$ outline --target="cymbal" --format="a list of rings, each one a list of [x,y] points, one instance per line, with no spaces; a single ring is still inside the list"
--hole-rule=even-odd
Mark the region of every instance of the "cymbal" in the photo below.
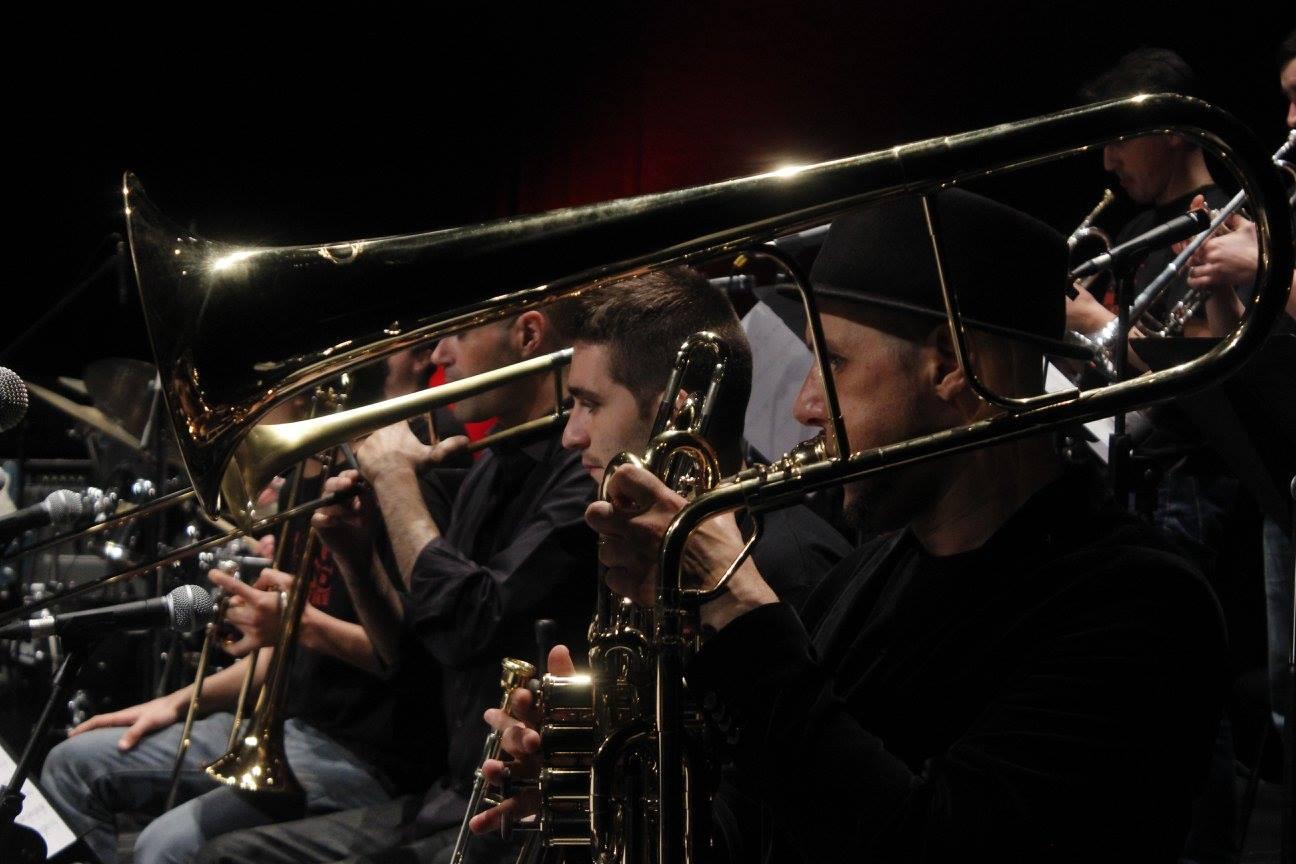
[[[27,389],[30,394],[76,420],[91,427],[137,451],[141,450],[141,441],[99,409],[91,406],[85,406],[33,383],[27,382]]]
[[[83,397],[90,397],[83,380],[64,376],[59,376],[56,380],[59,385],[68,391]]]
[[[148,424],[153,392],[152,385],[156,376],[155,368],[147,362],[124,358],[102,358],[87,364],[83,375],[85,387],[95,407],[114,420],[137,439],[141,438]]]

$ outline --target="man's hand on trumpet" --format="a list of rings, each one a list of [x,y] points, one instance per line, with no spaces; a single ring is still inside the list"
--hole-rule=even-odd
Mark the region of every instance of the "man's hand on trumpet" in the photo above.
[[[1254,223],[1235,213],[1227,217],[1215,234],[1208,238],[1189,259],[1185,272],[1186,283],[1191,290],[1206,292],[1205,310],[1209,335],[1223,337],[1236,328],[1246,310],[1235,289],[1248,289],[1254,284],[1258,259],[1258,246]],[[1189,210],[1205,206],[1204,196],[1196,195]],[[1172,247],[1177,256],[1190,241],[1182,241]]]
[[[492,729],[501,734],[501,747],[512,761],[490,759],[483,761],[483,770],[492,787],[501,788],[507,780],[523,780],[536,778],[540,767],[538,755],[540,745],[539,718],[533,694],[525,688],[519,688],[512,693],[508,713],[495,707],[485,711],[484,719]],[[528,790],[474,816],[468,825],[475,834],[485,834],[497,830],[503,822],[520,820],[537,812],[538,798],[536,791]],[[572,675],[576,671],[567,646],[557,645],[548,654],[548,672],[562,676]]]
[[[1225,220],[1217,233],[1207,239],[1190,258],[1187,273],[1187,283],[1192,289],[1215,291],[1222,288],[1248,287],[1255,282],[1259,250],[1254,224],[1235,212]],[[1205,207],[1204,196],[1198,195],[1193,200],[1189,210]],[[1182,241],[1172,246],[1177,255],[1190,241]]]

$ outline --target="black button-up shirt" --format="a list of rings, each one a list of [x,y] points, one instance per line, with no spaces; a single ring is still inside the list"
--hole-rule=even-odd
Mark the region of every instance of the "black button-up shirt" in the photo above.
[[[596,596],[596,541],[582,516],[594,496],[594,485],[580,464],[579,454],[562,450],[558,433],[523,446],[505,444],[491,449],[471,470],[458,491],[444,535],[428,542],[415,563],[406,599],[406,637],[431,656],[442,670],[444,712],[449,736],[449,768],[445,777],[431,789],[418,819],[420,832],[457,825],[466,807],[466,799],[488,729],[481,716],[486,707],[499,704],[501,659],[509,656],[535,661],[534,621],[548,617],[558,622],[560,640],[578,650],[584,643]]]

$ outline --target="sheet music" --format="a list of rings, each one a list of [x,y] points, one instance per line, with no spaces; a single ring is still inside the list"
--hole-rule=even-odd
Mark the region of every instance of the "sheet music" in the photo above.
[[[29,777],[25,782],[22,790],[25,796],[17,822],[38,832],[46,843],[48,856],[52,856],[72,844],[77,839],[75,835],[36,786]],[[7,784],[16,767],[16,762],[5,746],[0,746],[0,784]]]
[[[1107,417],[1085,423],[1084,426],[1094,440],[1087,441],[1088,446],[1097,454],[1104,464],[1108,462],[1108,452],[1110,437],[1115,432],[1115,426],[1113,418]],[[1046,372],[1045,391],[1051,393],[1074,389],[1075,385],[1055,366],[1051,363],[1046,362]]]

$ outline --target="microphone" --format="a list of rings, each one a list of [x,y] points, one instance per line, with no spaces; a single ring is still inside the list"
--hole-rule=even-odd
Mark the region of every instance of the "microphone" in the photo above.
[[[15,511],[0,518],[0,539],[7,540],[29,529],[51,525],[60,531],[70,529],[81,516],[85,508],[82,496],[70,490],[56,490],[48,495],[42,502]]]
[[[1073,280],[1083,278],[1103,270],[1119,268],[1130,259],[1159,247],[1165,246],[1194,236],[1207,228],[1212,220],[1209,210],[1198,209],[1159,225],[1077,266],[1070,275]]]
[[[116,503],[115,495],[105,493],[99,489],[90,486],[84,493],[65,489],[52,492],[41,502],[0,517],[0,543],[4,543],[27,530],[52,525],[58,532],[73,528],[84,516],[93,516],[108,512]]]
[[[9,368],[0,367],[0,433],[6,432],[17,426],[25,415],[28,405],[28,392],[21,378]]]
[[[16,622],[0,627],[0,639],[27,639],[51,636],[84,636],[113,630],[144,629],[166,626],[180,633],[192,633],[206,625],[213,613],[213,601],[208,591],[198,585],[181,585],[165,596]]]

